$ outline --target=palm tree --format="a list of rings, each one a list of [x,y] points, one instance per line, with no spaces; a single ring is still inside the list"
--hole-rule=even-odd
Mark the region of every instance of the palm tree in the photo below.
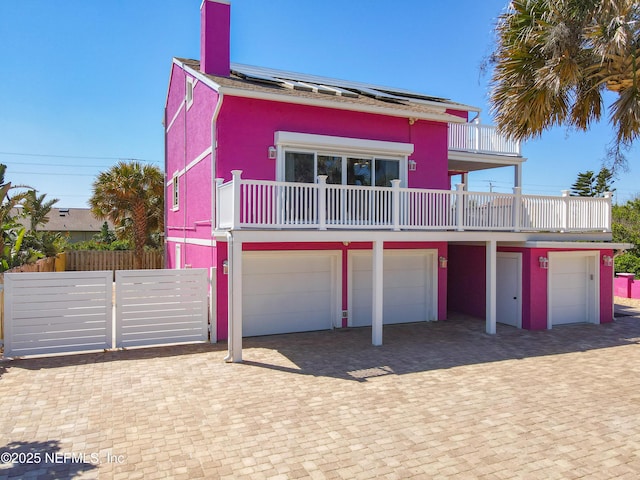
[[[586,131],[592,122],[600,120],[603,113],[603,91],[608,90],[617,94],[617,98],[610,106],[610,120],[615,130],[614,150],[615,160],[622,160],[620,149],[630,146],[640,135],[640,66],[637,56],[640,51],[640,4],[635,0],[512,0],[506,12],[499,17],[497,28],[497,46],[491,58],[494,67],[491,96],[492,110],[499,129],[509,137],[522,140],[539,136],[550,127],[564,125]]]
[[[109,219],[116,225],[121,227],[119,234],[123,233],[122,227],[130,226],[132,234],[135,252],[135,268],[139,269],[142,265],[142,255],[152,229],[163,230],[163,217],[164,175],[157,167],[136,162],[125,162],[121,161],[106,172],[100,172],[93,184],[93,194],[89,201],[93,213],[100,219]]]
[[[46,194],[37,195],[36,190],[29,190],[26,195],[23,204],[24,213],[30,217],[30,231],[37,231],[37,226],[46,224],[49,220],[48,214],[49,214],[53,205],[59,201],[59,199],[53,199],[45,201]]]
[[[21,192],[10,196],[9,192],[13,189],[30,188],[22,185],[14,185],[10,182],[5,182],[6,165],[0,163],[0,226],[1,230],[0,235],[0,270],[4,271],[8,266],[7,261],[11,260],[20,248],[24,234],[24,227],[16,222],[12,215],[14,208],[22,203],[27,196],[27,192]]]

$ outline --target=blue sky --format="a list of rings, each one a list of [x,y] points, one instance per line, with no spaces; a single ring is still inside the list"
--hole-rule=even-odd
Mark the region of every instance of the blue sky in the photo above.
[[[95,175],[121,159],[139,159],[163,167],[163,109],[172,56],[199,58],[199,0],[114,0],[110,2],[33,0],[26,2],[0,1],[0,162],[8,165],[7,179],[16,184],[27,184],[50,197],[60,198],[59,207],[86,207]],[[417,0],[323,0],[232,0],[231,60],[237,62],[410,89],[481,107],[483,123],[492,123],[487,102],[489,75],[480,72],[482,61],[491,52],[495,22],[508,0],[460,0],[455,3]],[[572,184],[580,171],[599,169],[612,133],[606,121],[584,134],[557,129],[524,146],[523,192],[555,195]],[[471,174],[471,190],[510,191],[514,181],[511,168]],[[630,170],[616,180],[618,201],[625,201],[640,193],[638,147],[629,154]]]

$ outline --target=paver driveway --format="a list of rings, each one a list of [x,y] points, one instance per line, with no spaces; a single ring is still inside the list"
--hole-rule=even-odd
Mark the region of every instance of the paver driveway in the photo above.
[[[245,364],[224,364],[225,345],[200,345],[17,361],[0,363],[0,451],[17,461],[0,466],[0,477],[33,478],[352,478],[492,478],[559,479],[639,478],[640,465],[640,318],[626,315],[613,324],[570,326],[542,332],[529,332],[499,325],[497,336],[484,335],[484,322],[459,317],[447,322],[385,327],[385,346],[371,347],[369,328],[246,339]]]

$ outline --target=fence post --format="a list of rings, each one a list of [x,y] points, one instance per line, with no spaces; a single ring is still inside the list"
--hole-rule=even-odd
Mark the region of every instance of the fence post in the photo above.
[[[215,203],[214,208],[215,219],[212,223],[214,229],[219,229],[220,227],[219,223],[220,219],[220,193],[219,191],[224,181],[222,178],[215,178],[215,195],[214,199]]]
[[[400,179],[391,180],[392,188],[392,209],[393,231],[400,231]]]
[[[513,190],[514,195],[513,200],[513,212],[512,210],[513,226],[514,232],[519,232],[521,225],[521,210],[522,202],[521,191],[521,187],[514,187]]]
[[[612,229],[611,220],[611,216],[612,202],[613,192],[605,192],[604,197],[606,202],[604,222],[604,231],[609,233]]]
[[[231,229],[240,229],[241,211],[241,178],[242,170],[232,170],[232,190],[233,194],[232,196],[233,200],[232,211],[232,224]]]
[[[456,184],[456,231],[464,231],[464,189],[464,184]]]
[[[561,232],[567,232],[569,225],[569,206],[570,190],[562,190],[561,192],[562,194],[563,206],[562,223]]]
[[[318,216],[319,230],[326,230],[326,187],[327,175],[317,175],[317,182],[318,186],[316,190],[318,197],[317,205],[318,211]]]

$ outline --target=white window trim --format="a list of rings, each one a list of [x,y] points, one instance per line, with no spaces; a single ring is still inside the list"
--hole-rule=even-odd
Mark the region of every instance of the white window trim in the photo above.
[[[399,160],[400,164],[400,175],[401,185],[407,185],[408,171],[408,156],[414,152],[414,145],[409,143],[395,142],[354,138],[281,131],[276,131],[274,137],[274,142],[277,148],[276,180],[285,181],[285,151],[293,151],[303,153],[310,153],[339,156],[352,155],[360,158]]]
[[[180,176],[178,172],[175,172],[172,178],[172,211],[176,211],[179,210],[180,203],[179,198],[179,184]]]
[[[280,147],[300,148],[330,150],[346,153],[356,153],[380,156],[389,155],[396,156],[410,156],[414,151],[414,145],[410,143],[394,142],[344,137],[299,133],[295,132],[277,131],[274,136],[275,146]]]
[[[194,92],[195,84],[195,79],[192,77],[188,76],[186,77],[185,98],[186,102],[187,110],[190,108],[193,103]]]

